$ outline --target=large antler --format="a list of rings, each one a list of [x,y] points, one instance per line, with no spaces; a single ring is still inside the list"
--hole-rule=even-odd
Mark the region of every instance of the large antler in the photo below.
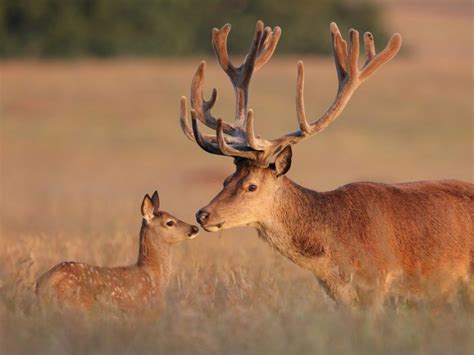
[[[305,115],[303,94],[304,88],[304,69],[302,61],[298,62],[296,102],[299,129],[274,140],[269,140],[257,137],[253,129],[253,111],[248,109],[248,88],[252,73],[266,63],[273,53],[280,36],[280,30],[277,26],[272,33],[268,27],[263,30],[263,23],[259,21],[254,39],[244,63],[236,69],[229,60],[226,47],[227,38],[231,25],[225,25],[221,30],[213,29],[213,44],[221,66],[228,75],[234,87],[236,96],[236,116],[233,124],[228,124],[212,116],[210,110],[216,101],[217,93],[214,88],[210,101],[204,101],[202,92],[204,72],[204,61],[199,67],[192,81],[191,99],[192,131],[186,117],[186,101],[184,96],[181,100],[181,125],[187,137],[197,142],[202,148],[210,153],[250,159],[260,166],[267,166],[271,157],[287,146],[291,145],[322,131],[339,116],[360,84],[373,74],[376,70],[395,56],[401,45],[401,36],[397,33],[393,35],[385,49],[376,56],[373,35],[367,31],[364,35],[364,42],[366,53],[366,61],[362,69],[358,68],[359,52],[359,33],[352,28],[349,32],[349,48],[335,23],[330,24],[335,62],[339,84],[335,100],[323,115],[313,123],[309,123]],[[197,119],[216,130],[216,136],[200,134]]]
[[[275,27],[272,32],[270,27],[264,28],[263,21],[258,21],[254,37],[248,53],[243,62],[239,67],[234,66],[230,60],[227,49],[227,40],[231,27],[228,23],[220,29],[213,28],[212,41],[216,55],[221,66],[228,76],[234,88],[236,99],[236,108],[234,122],[229,124],[221,119],[216,119],[210,112],[217,99],[217,90],[213,89],[211,97],[207,102],[203,97],[203,90],[205,61],[201,62],[193,78],[191,86],[191,108],[192,127],[190,127],[189,122],[186,116],[187,106],[185,97],[181,97],[181,125],[185,134],[189,139],[194,140],[205,150],[210,153],[244,158],[256,160],[261,153],[253,148],[260,148],[257,144],[253,147],[248,144],[254,141],[253,131],[248,134],[248,129],[253,129],[252,111],[248,109],[248,96],[250,82],[253,72],[258,70],[271,58],[280,37],[281,31],[279,27]],[[198,120],[207,126],[216,130],[216,135],[204,135],[199,131]]]

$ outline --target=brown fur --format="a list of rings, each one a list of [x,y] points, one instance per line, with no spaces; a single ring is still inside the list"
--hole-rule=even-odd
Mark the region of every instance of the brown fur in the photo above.
[[[181,98],[181,126],[185,135],[209,153],[234,157],[237,168],[235,173],[226,180],[224,189],[204,208],[197,213],[198,222],[208,231],[244,226],[255,227],[260,236],[282,254],[301,266],[311,271],[333,299],[344,304],[380,303],[387,293],[419,298],[449,299],[460,282],[473,282],[474,236],[474,185],[457,181],[424,182],[390,185],[371,183],[353,183],[330,192],[321,193],[302,188],[284,177],[291,165],[291,146],[320,132],[330,125],[344,109],[357,88],[378,69],[394,57],[401,47],[401,36],[394,33],[383,52],[376,54],[372,33],[366,32],[363,37],[367,58],[363,67],[359,69],[359,33],[352,28],[349,32],[349,44],[344,40],[336,24],[330,24],[335,61],[339,84],[335,99],[326,112],[313,122],[307,122],[304,106],[304,69],[302,61],[298,63],[296,98],[298,129],[271,141],[254,134],[253,111],[248,109],[248,91],[252,73],[270,58],[280,35],[279,27],[264,33],[263,23],[258,21],[253,44],[241,67],[237,68],[230,64],[226,46],[230,25],[213,30],[213,42],[218,60],[234,86],[237,106],[235,119],[232,125],[212,116],[211,111],[216,99],[216,90],[209,101],[203,101],[204,62],[198,67],[191,86],[192,130],[186,117],[186,98]],[[199,130],[198,120],[216,131],[216,136],[202,134]],[[276,155],[275,163],[269,165],[271,158]]]
[[[111,268],[96,266],[75,262],[63,262],[55,266],[39,278],[36,284],[36,293],[44,303],[52,302],[64,309],[84,311],[99,307],[104,307],[126,311],[143,311],[152,308],[159,309],[163,304],[165,292],[169,282],[171,271],[171,244],[184,239],[189,239],[197,235],[197,228],[181,221],[172,216],[153,207],[150,201],[149,210],[145,213],[140,233],[139,255],[136,264],[128,266]],[[167,226],[168,221],[173,221],[173,226]]]
[[[432,182],[428,181],[388,185],[368,182],[352,183],[328,192],[318,192],[303,188],[284,176],[278,176],[276,164],[266,168],[257,167],[248,161],[239,161],[237,169],[224,188],[204,210],[210,214],[203,227],[212,231],[217,230],[215,225],[223,221],[222,229],[244,225],[256,227],[261,237],[282,254],[300,266],[311,271],[332,298],[341,303],[350,304],[373,304],[382,302],[387,294],[402,296],[414,299],[430,299],[443,302],[451,299],[461,283],[473,283],[474,263],[474,184],[452,180]],[[258,191],[248,192],[248,184],[258,184]]]

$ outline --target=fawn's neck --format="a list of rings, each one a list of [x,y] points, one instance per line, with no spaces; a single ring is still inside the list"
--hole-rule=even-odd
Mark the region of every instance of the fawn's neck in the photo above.
[[[170,244],[160,240],[159,236],[153,235],[145,225],[142,225],[140,233],[139,255],[138,256],[137,265],[145,269],[161,280],[168,281],[171,273],[171,249]]]

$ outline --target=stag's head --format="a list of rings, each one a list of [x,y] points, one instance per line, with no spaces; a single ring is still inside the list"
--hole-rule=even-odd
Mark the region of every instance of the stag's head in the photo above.
[[[268,215],[284,182],[284,175],[291,166],[291,146],[323,130],[338,117],[359,85],[369,77],[379,68],[395,56],[401,45],[401,36],[395,33],[384,50],[376,56],[373,35],[367,31],[364,35],[364,42],[366,53],[366,63],[359,69],[359,33],[352,28],[349,32],[349,45],[342,37],[336,24],[332,22],[330,26],[336,68],[339,84],[334,102],[321,117],[311,123],[306,119],[303,96],[304,80],[304,69],[302,61],[298,62],[297,71],[296,100],[296,114],[299,128],[276,139],[268,140],[255,134],[253,122],[254,116],[252,110],[248,108],[249,86],[253,73],[261,68],[272,56],[281,34],[280,28],[264,28],[263,22],[258,20],[254,37],[247,55],[239,67],[234,66],[229,59],[227,48],[227,38],[231,28],[228,23],[220,29],[213,29],[212,42],[219,63],[228,76],[234,88],[236,100],[235,118],[233,123],[228,123],[210,114],[217,98],[217,92],[215,88],[209,100],[203,99],[203,89],[205,62],[201,62],[193,78],[191,88],[191,126],[188,121],[186,97],[181,97],[181,112],[180,119],[182,130],[189,139],[195,142],[208,153],[233,157],[236,171],[224,181],[224,188],[210,203],[196,214],[197,221],[208,231],[216,231],[222,228],[256,225]],[[203,134],[200,130],[198,121],[215,130],[216,134]]]

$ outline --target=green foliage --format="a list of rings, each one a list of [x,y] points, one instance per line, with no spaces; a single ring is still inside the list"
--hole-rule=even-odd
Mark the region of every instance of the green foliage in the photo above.
[[[210,36],[212,27],[219,27],[228,21],[234,25],[229,45],[234,52],[242,53],[247,50],[256,21],[261,18],[268,25],[280,25],[284,30],[279,47],[279,53],[324,53],[329,51],[329,21],[337,21],[343,31],[352,26],[362,31],[371,30],[381,39],[385,38],[381,24],[379,7],[367,0],[358,1],[352,0],[204,0],[197,1],[187,0],[175,1],[171,0],[0,0],[0,56],[7,57],[29,56],[38,57],[53,57],[133,55],[186,55],[211,52]]]

